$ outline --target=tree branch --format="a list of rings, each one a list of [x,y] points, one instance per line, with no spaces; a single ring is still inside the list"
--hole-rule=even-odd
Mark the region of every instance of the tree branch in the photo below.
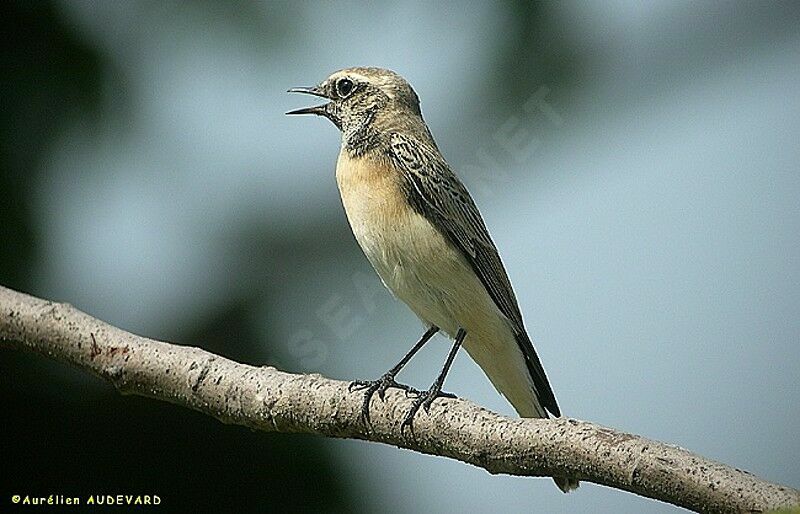
[[[430,454],[453,458],[483,468],[492,473],[535,476],[569,476],[650,497],[700,512],[755,512],[800,505],[800,491],[762,480],[748,473],[695,455],[683,449],[574,419],[512,419],[495,414],[462,399],[438,399],[429,414],[417,417],[413,434],[401,432],[400,423],[410,402],[403,393],[391,389],[384,402],[373,401],[370,428],[359,417],[362,395],[348,392],[347,383],[318,376],[284,373],[273,368],[244,365],[196,348],[175,345],[140,337],[106,324],[66,304],[38,299],[0,286],[0,337],[17,346],[75,365],[112,383],[122,394],[137,394],[178,404],[211,415],[223,422],[242,425],[267,432],[295,432],[379,442]]]

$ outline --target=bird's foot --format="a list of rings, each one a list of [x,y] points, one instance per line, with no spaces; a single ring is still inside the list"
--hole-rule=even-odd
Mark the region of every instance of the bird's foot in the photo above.
[[[370,381],[365,381],[359,380],[351,382],[348,388],[350,392],[357,391],[364,391],[364,396],[361,411],[361,416],[367,424],[370,422],[369,408],[372,396],[377,393],[382,402],[385,398],[385,392],[390,388],[397,388],[405,391],[407,395],[420,395],[420,391],[409,386],[396,382],[393,373],[389,372],[378,379]]]
[[[407,428],[413,433],[413,424],[414,418],[421,407],[428,415],[432,402],[438,398],[458,398],[454,394],[441,391],[442,384],[436,382],[426,391],[417,391],[416,397],[404,419],[401,426],[401,433]]]

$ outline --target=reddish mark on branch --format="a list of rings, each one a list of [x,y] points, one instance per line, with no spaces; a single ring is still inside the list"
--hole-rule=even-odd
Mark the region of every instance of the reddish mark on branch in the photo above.
[[[102,353],[102,351],[98,344],[97,345],[96,339],[94,333],[90,333],[91,338],[92,342],[90,350],[90,358],[92,361],[96,357]]]
[[[122,347],[114,346],[110,346],[104,351],[109,357],[113,357],[117,355],[117,354],[122,355],[129,353],[129,348],[127,345]],[[97,343],[94,333],[90,333],[91,338],[92,342],[90,349],[90,359],[93,360],[98,356],[102,354],[103,350]]]
[[[593,434],[595,438],[600,439],[604,443],[612,445],[617,445],[637,438],[636,436],[626,433],[621,433],[601,428],[597,428]]]
[[[128,346],[120,347],[113,347],[113,346],[108,348],[106,352],[108,356],[113,356],[119,353],[120,354],[126,354],[130,351]]]

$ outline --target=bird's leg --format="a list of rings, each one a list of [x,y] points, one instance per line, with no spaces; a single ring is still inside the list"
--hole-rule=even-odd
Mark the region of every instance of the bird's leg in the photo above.
[[[402,389],[407,393],[413,393],[417,394],[420,392],[409,386],[397,383],[394,378],[400,371],[421,348],[438,332],[439,328],[435,326],[431,326],[409,352],[393,367],[380,378],[372,381],[353,381],[349,386],[349,391],[364,391],[364,398],[362,406],[361,414],[365,421],[369,422],[369,407],[372,396],[377,392],[381,400],[384,400],[386,390],[391,387]]]
[[[439,397],[456,397],[449,393],[442,393],[441,389],[451,366],[457,353],[467,334],[465,329],[459,328],[452,347],[448,355],[441,372],[428,390],[419,394],[412,405],[401,426],[401,432],[407,427],[413,431],[413,421],[416,414],[421,406],[428,413],[431,405],[434,400]]]

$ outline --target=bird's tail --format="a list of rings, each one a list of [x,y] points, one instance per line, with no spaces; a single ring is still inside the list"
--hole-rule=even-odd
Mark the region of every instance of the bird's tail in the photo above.
[[[554,482],[557,486],[562,492],[567,493],[578,488],[580,483],[577,479],[565,477],[553,477]]]
[[[533,376],[528,361],[516,342],[516,338],[504,341],[500,344],[496,343],[497,339],[493,338],[494,344],[468,337],[465,343],[465,348],[473,359],[482,369],[494,386],[511,404],[521,418],[548,418],[549,415],[536,393]],[[553,477],[554,481],[561,491],[566,493],[579,487],[579,481],[571,477]],[[548,390],[557,416],[558,410],[548,384]]]
[[[566,477],[554,476],[553,479],[556,485],[563,493],[567,493],[578,488],[580,484],[579,480],[571,477]],[[520,414],[521,417],[542,417],[547,418],[547,415],[543,416],[524,416]]]
[[[548,418],[550,413],[557,417],[561,415],[558,405],[540,362],[526,333],[522,332],[515,338],[520,348],[528,370],[527,378],[529,382],[527,403],[534,403],[538,410],[536,417]],[[572,477],[553,477],[554,482],[563,493],[567,493],[579,487],[580,482]],[[521,417],[526,417],[520,410],[515,405],[515,409]]]

